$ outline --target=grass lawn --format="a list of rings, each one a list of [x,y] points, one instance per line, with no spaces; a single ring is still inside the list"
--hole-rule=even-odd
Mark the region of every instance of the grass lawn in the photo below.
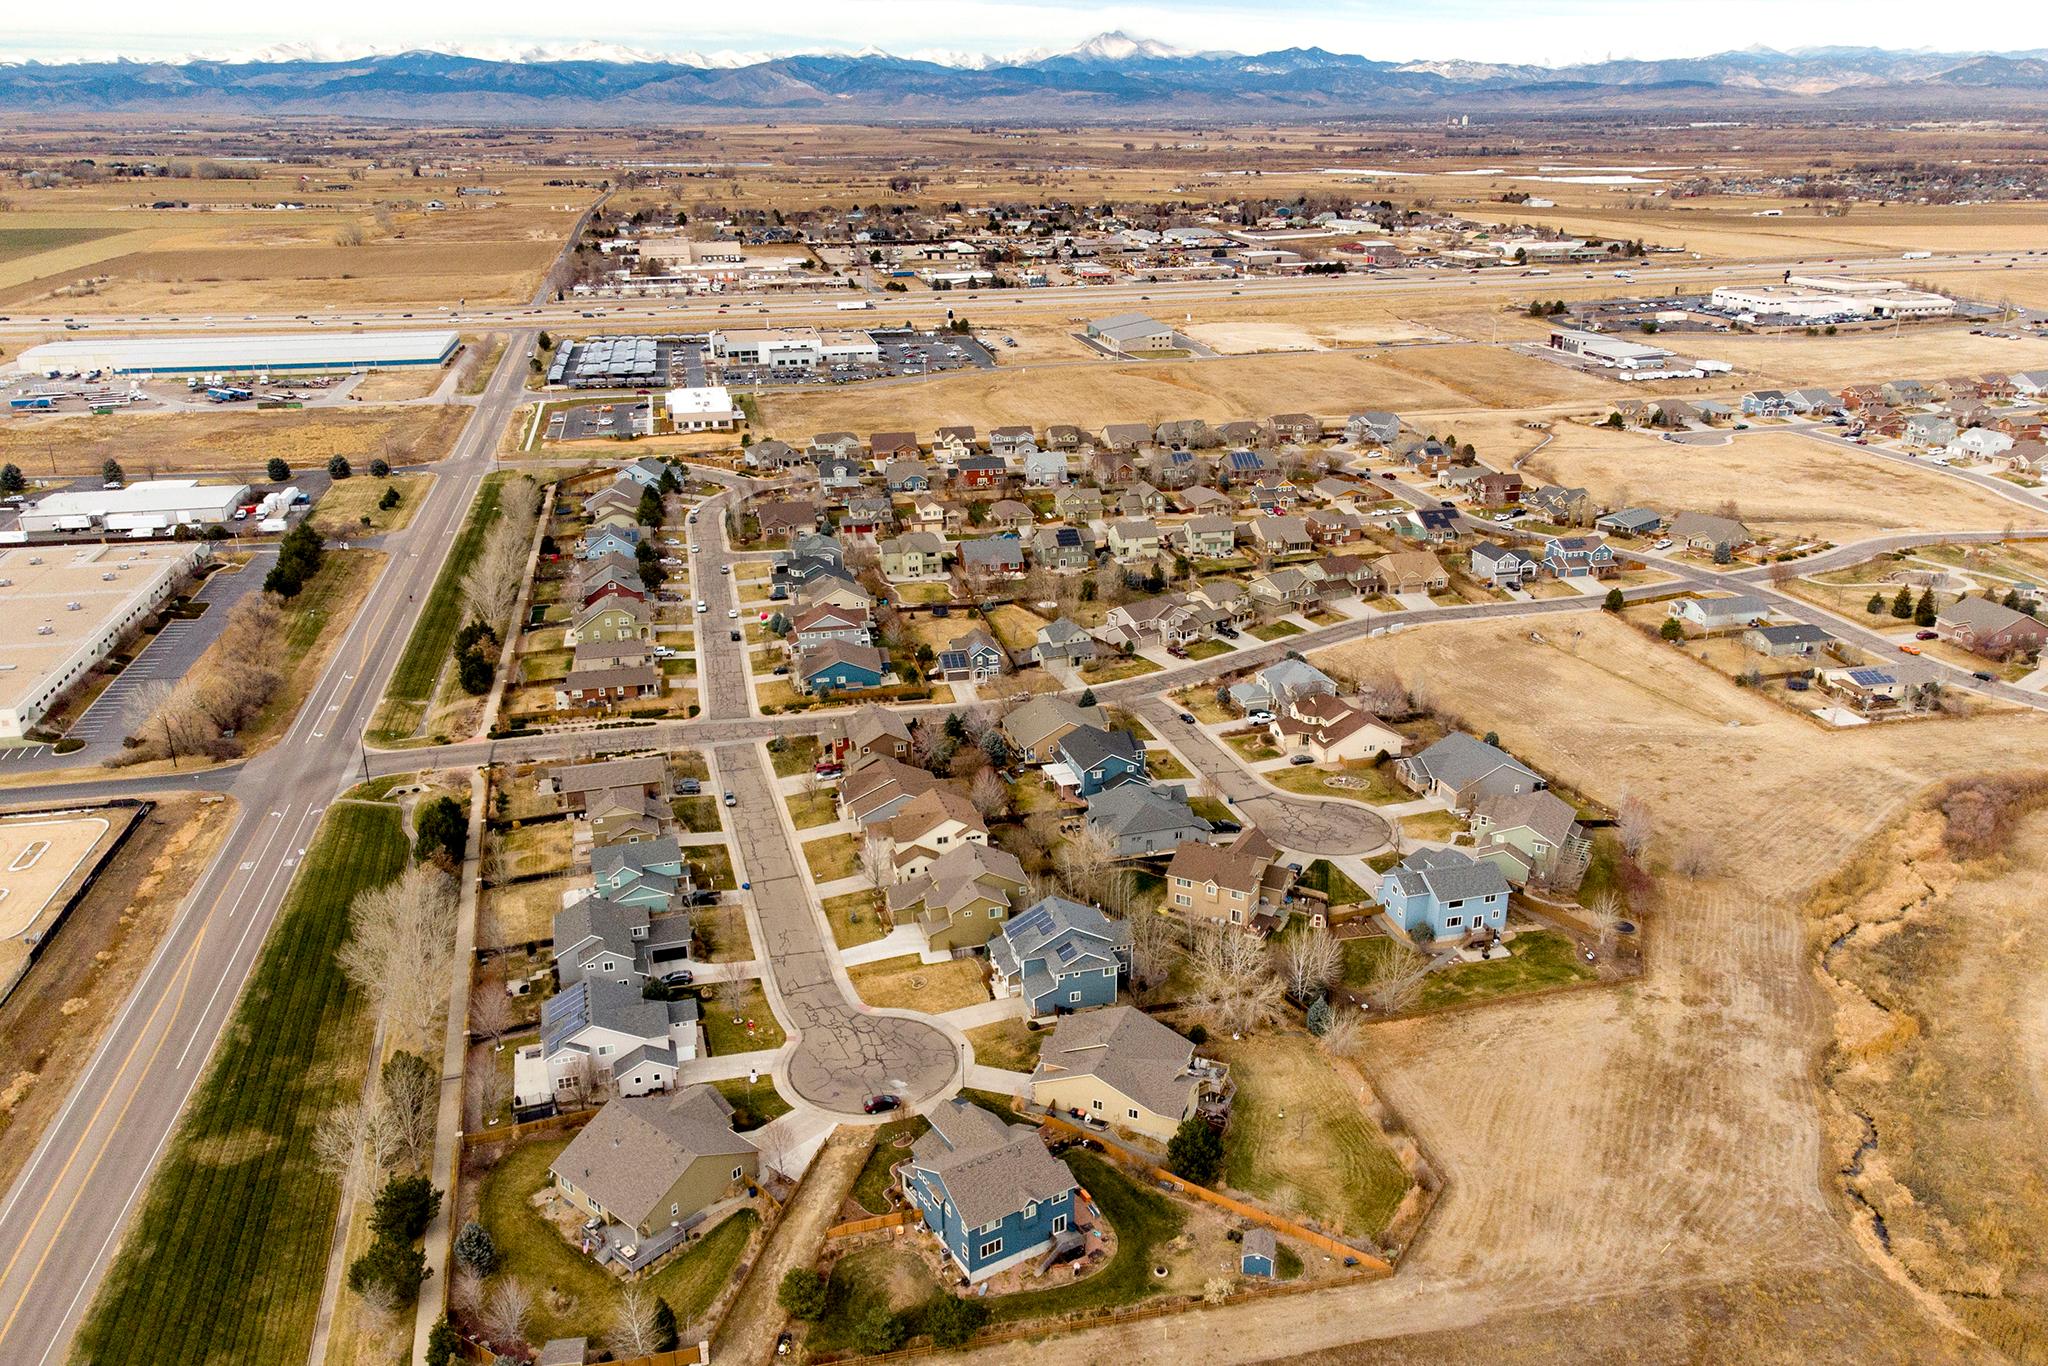
[[[680,826],[691,833],[709,833],[722,830],[719,798],[711,795],[675,797],[671,803],[673,813]]]
[[[1141,656],[1134,656],[1127,658],[1114,658],[1085,666],[1080,671],[1081,678],[1089,684],[1108,683],[1160,671],[1160,665]]]
[[[570,821],[558,820],[537,823],[491,835],[510,876],[563,874],[570,871],[573,859],[573,827]]]
[[[891,585],[891,592],[898,602],[907,605],[923,605],[947,603],[951,601],[952,591],[950,583],[944,580],[914,581]]]
[[[1196,642],[1186,647],[1189,659],[1199,661],[1234,652],[1236,647],[1222,639],[1212,638]]]
[[[827,898],[821,903],[838,947],[843,950],[880,939],[886,932],[876,908],[877,898],[872,890],[861,890]]]
[[[810,771],[817,761],[819,746],[817,737],[808,735],[783,738],[780,742],[771,742],[769,748],[774,771],[778,776],[787,777]]]
[[[923,1116],[914,1114],[885,1124],[877,1128],[875,1146],[853,1184],[851,1191],[853,1199],[872,1215],[886,1213],[893,1207],[888,1192],[892,1182],[889,1168],[908,1155],[910,1144],[929,1130],[930,1124]]]
[[[722,1079],[711,1083],[734,1108],[735,1128],[743,1132],[757,1128],[791,1111],[793,1107],[778,1091],[769,1077],[764,1074],[758,1082],[750,1083],[744,1078]]]
[[[508,1153],[483,1179],[479,1195],[479,1218],[498,1245],[499,1275],[515,1276],[536,1291],[526,1333],[537,1340],[576,1335],[599,1337],[609,1328],[618,1302],[620,1282],[590,1259],[579,1254],[528,1202],[528,1197],[549,1183],[548,1166],[570,1140],[556,1138],[525,1144]],[[730,1216],[638,1284],[650,1294],[667,1299],[679,1318],[701,1314],[731,1279],[760,1219],[753,1210],[741,1210]]]
[[[1269,733],[1264,728],[1235,734],[1229,734],[1222,737],[1229,746],[1249,761],[1256,762],[1278,758],[1282,753],[1271,741]]]
[[[1152,777],[1166,779],[1187,779],[1193,776],[1184,764],[1169,750],[1162,748],[1149,749],[1146,753],[1147,768]]]
[[[978,962],[959,958],[927,966],[914,954],[851,967],[848,974],[861,998],[871,1006],[914,1010],[933,1014],[990,1000]]]
[[[486,532],[499,514],[504,473],[485,476],[468,516],[450,550],[394,672],[369,736],[372,741],[389,742],[410,737],[422,722],[444,666],[452,654],[454,638],[461,624],[464,596],[458,586],[480,552]]]
[[[1333,905],[1356,904],[1366,900],[1366,894],[1353,879],[1326,859],[1318,858],[1307,865],[1299,880],[1301,885],[1326,894]]]
[[[785,799],[795,825],[799,830],[833,823],[838,817],[835,794],[830,788],[821,788],[813,792],[792,794]]]
[[[1425,1009],[1589,979],[1596,973],[1579,958],[1569,937],[1555,931],[1523,929],[1509,945],[1510,958],[1463,965],[1430,974],[1424,983],[1417,1005]]]
[[[785,1042],[785,1034],[770,1010],[760,982],[748,979],[736,1007],[722,1004],[725,988],[723,983],[699,988],[700,1018],[708,1051],[714,1056],[778,1048]]]
[[[722,843],[698,845],[689,845],[682,848],[683,857],[691,867],[697,884],[701,887],[722,890],[734,890],[737,886],[728,847]]]
[[[1343,1231],[1376,1236],[1384,1229],[1409,1187],[1409,1176],[1376,1127],[1306,1035],[1260,1035],[1237,1041],[1212,1041],[1204,1048],[1228,1061],[1238,1088],[1225,1138],[1224,1178],[1229,1186],[1270,1203],[1277,1211],[1301,1213]]]
[[[1196,815],[1213,823],[1234,821],[1238,819],[1220,799],[1210,796],[1203,795],[1190,798],[1188,803],[1191,811]]]
[[[1389,938],[1383,935],[1369,935],[1339,940],[1342,959],[1340,978],[1342,985],[1354,991],[1363,992],[1370,985],[1375,971],[1383,961],[1391,957],[1401,960],[1405,964],[1420,956],[1407,942]]]
[[[1415,794],[1402,787],[1395,778],[1392,764],[1373,765],[1368,762],[1353,761],[1331,768],[1313,765],[1293,766],[1264,772],[1260,775],[1274,786],[1297,794],[1337,798],[1372,804],[1399,803],[1414,799]],[[1340,784],[1330,780],[1341,777],[1344,781]]]
[[[805,1331],[804,1347],[812,1356],[854,1348],[856,1323],[871,1304],[880,1299],[893,1313],[905,1316],[907,1329],[917,1331],[920,1307],[943,1289],[924,1261],[907,1247],[885,1245],[861,1248],[836,1262],[827,1283],[825,1312]]]
[[[709,940],[712,946],[707,956],[710,962],[746,961],[754,956],[750,932],[747,925],[744,908],[738,904],[722,903],[718,905],[693,908],[691,913],[693,930]]]
[[[974,1049],[974,1061],[983,1065],[1012,1071],[1029,1072],[1036,1066],[1046,1031],[1030,1029],[1022,1020],[1008,1020],[967,1030],[965,1035]]]
[[[1232,720],[1236,715],[1217,700],[1216,690],[1212,685],[1183,689],[1173,694],[1171,700],[1203,722],[1212,724]]]
[[[399,530],[410,523],[416,507],[434,478],[430,475],[396,475],[381,479],[360,476],[332,484],[315,505],[308,519],[322,535],[338,541]],[[399,494],[399,502],[389,510],[378,506],[388,488]],[[363,518],[369,518],[369,527],[363,525]]]
[[[1112,1164],[1091,1153],[1073,1149],[1065,1157],[1077,1181],[1088,1190],[1117,1236],[1117,1249],[1106,1268],[1079,1282],[995,1298],[989,1302],[992,1323],[1013,1322],[1075,1311],[1129,1305],[1159,1292],[1151,1274],[1155,1249],[1180,1233],[1185,1213],[1170,1200],[1134,1183]]]
[[[395,877],[407,863],[407,845],[397,808],[343,803],[329,811],[210,1064],[79,1333],[79,1359],[110,1363],[303,1360],[309,1350],[339,1198],[338,1183],[319,1168],[312,1154],[313,1134],[324,1114],[358,1093],[367,1062],[369,1022],[335,960],[353,898]]]
[[[805,859],[815,883],[822,884],[859,873],[860,843],[851,833],[843,833],[804,843],[802,847]]]
[[[1452,812],[1432,810],[1402,817],[1401,822],[1404,830],[1411,839],[1439,841],[1448,841],[1465,830],[1465,822]]]
[[[1270,642],[1304,633],[1302,627],[1290,620],[1284,618],[1250,629],[1250,633],[1263,641]]]
[[[1605,893],[1612,892],[1619,902],[1626,905],[1620,874],[1620,862],[1623,852],[1618,832],[1613,827],[1597,827],[1588,831],[1592,846],[1587,868],[1576,895],[1581,905],[1591,906]]]

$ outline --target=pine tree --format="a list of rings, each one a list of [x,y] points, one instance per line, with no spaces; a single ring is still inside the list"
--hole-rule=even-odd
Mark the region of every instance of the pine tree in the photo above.
[[[1937,612],[1931,589],[1923,589],[1914,609],[1913,618],[1917,626],[1924,628],[1933,626],[1936,620]]]
[[[1891,614],[1895,619],[1904,620],[1910,619],[1913,614],[1913,599],[1909,587],[1902,585],[1891,603]]]
[[[1874,592],[1866,607],[1867,613],[1874,616],[1882,615],[1886,609],[1885,599],[1881,592]]]

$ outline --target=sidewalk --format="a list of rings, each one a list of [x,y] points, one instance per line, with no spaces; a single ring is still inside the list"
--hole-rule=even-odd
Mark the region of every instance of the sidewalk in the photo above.
[[[1028,1006],[1024,998],[1020,996],[990,1000],[956,1008],[935,1017],[963,1031],[1012,1019],[1023,1019]]]
[[[853,966],[922,952],[924,946],[924,938],[914,925],[902,925],[893,929],[880,939],[840,951],[839,958],[844,965]]]
[[[971,1063],[967,1069],[966,1085],[975,1089],[1027,1098],[1029,1093],[1030,1074],[1012,1071]]]

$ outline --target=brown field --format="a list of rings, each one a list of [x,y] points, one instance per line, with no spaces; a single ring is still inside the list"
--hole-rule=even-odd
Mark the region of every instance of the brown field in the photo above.
[[[107,458],[120,460],[130,480],[182,472],[232,472],[259,477],[269,457],[281,456],[296,469],[323,467],[330,456],[340,453],[360,468],[379,455],[395,464],[437,461],[445,454],[469,413],[459,406],[397,409],[347,409],[262,412],[128,413],[15,421],[0,426],[0,459],[18,464],[29,477],[96,473]]]
[[[1555,440],[1521,466],[1525,477],[1588,488],[1595,500],[1619,507],[1641,502],[1666,510],[1712,510],[1732,496],[1743,520],[1755,530],[1774,535],[1814,536],[1839,541],[1903,530],[1994,530],[2013,521],[2022,509],[1956,479],[1836,448],[1790,432],[1745,432],[1722,446],[1677,445],[1640,432],[1616,432],[1574,424],[1559,424]]]

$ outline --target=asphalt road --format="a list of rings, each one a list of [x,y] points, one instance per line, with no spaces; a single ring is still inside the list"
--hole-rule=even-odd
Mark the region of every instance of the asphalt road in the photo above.
[[[96,782],[94,792],[206,787],[230,793],[241,808],[219,854],[200,875],[148,968],[0,1207],[0,1360],[15,1366],[49,1366],[62,1360],[123,1230],[229,1016],[327,804],[361,767],[359,739],[489,463],[499,433],[520,395],[532,335],[515,334],[487,388],[408,531],[389,539],[390,560],[288,733],[275,746],[242,764],[195,780],[177,776]],[[11,801],[82,790],[68,787],[10,790]]]

